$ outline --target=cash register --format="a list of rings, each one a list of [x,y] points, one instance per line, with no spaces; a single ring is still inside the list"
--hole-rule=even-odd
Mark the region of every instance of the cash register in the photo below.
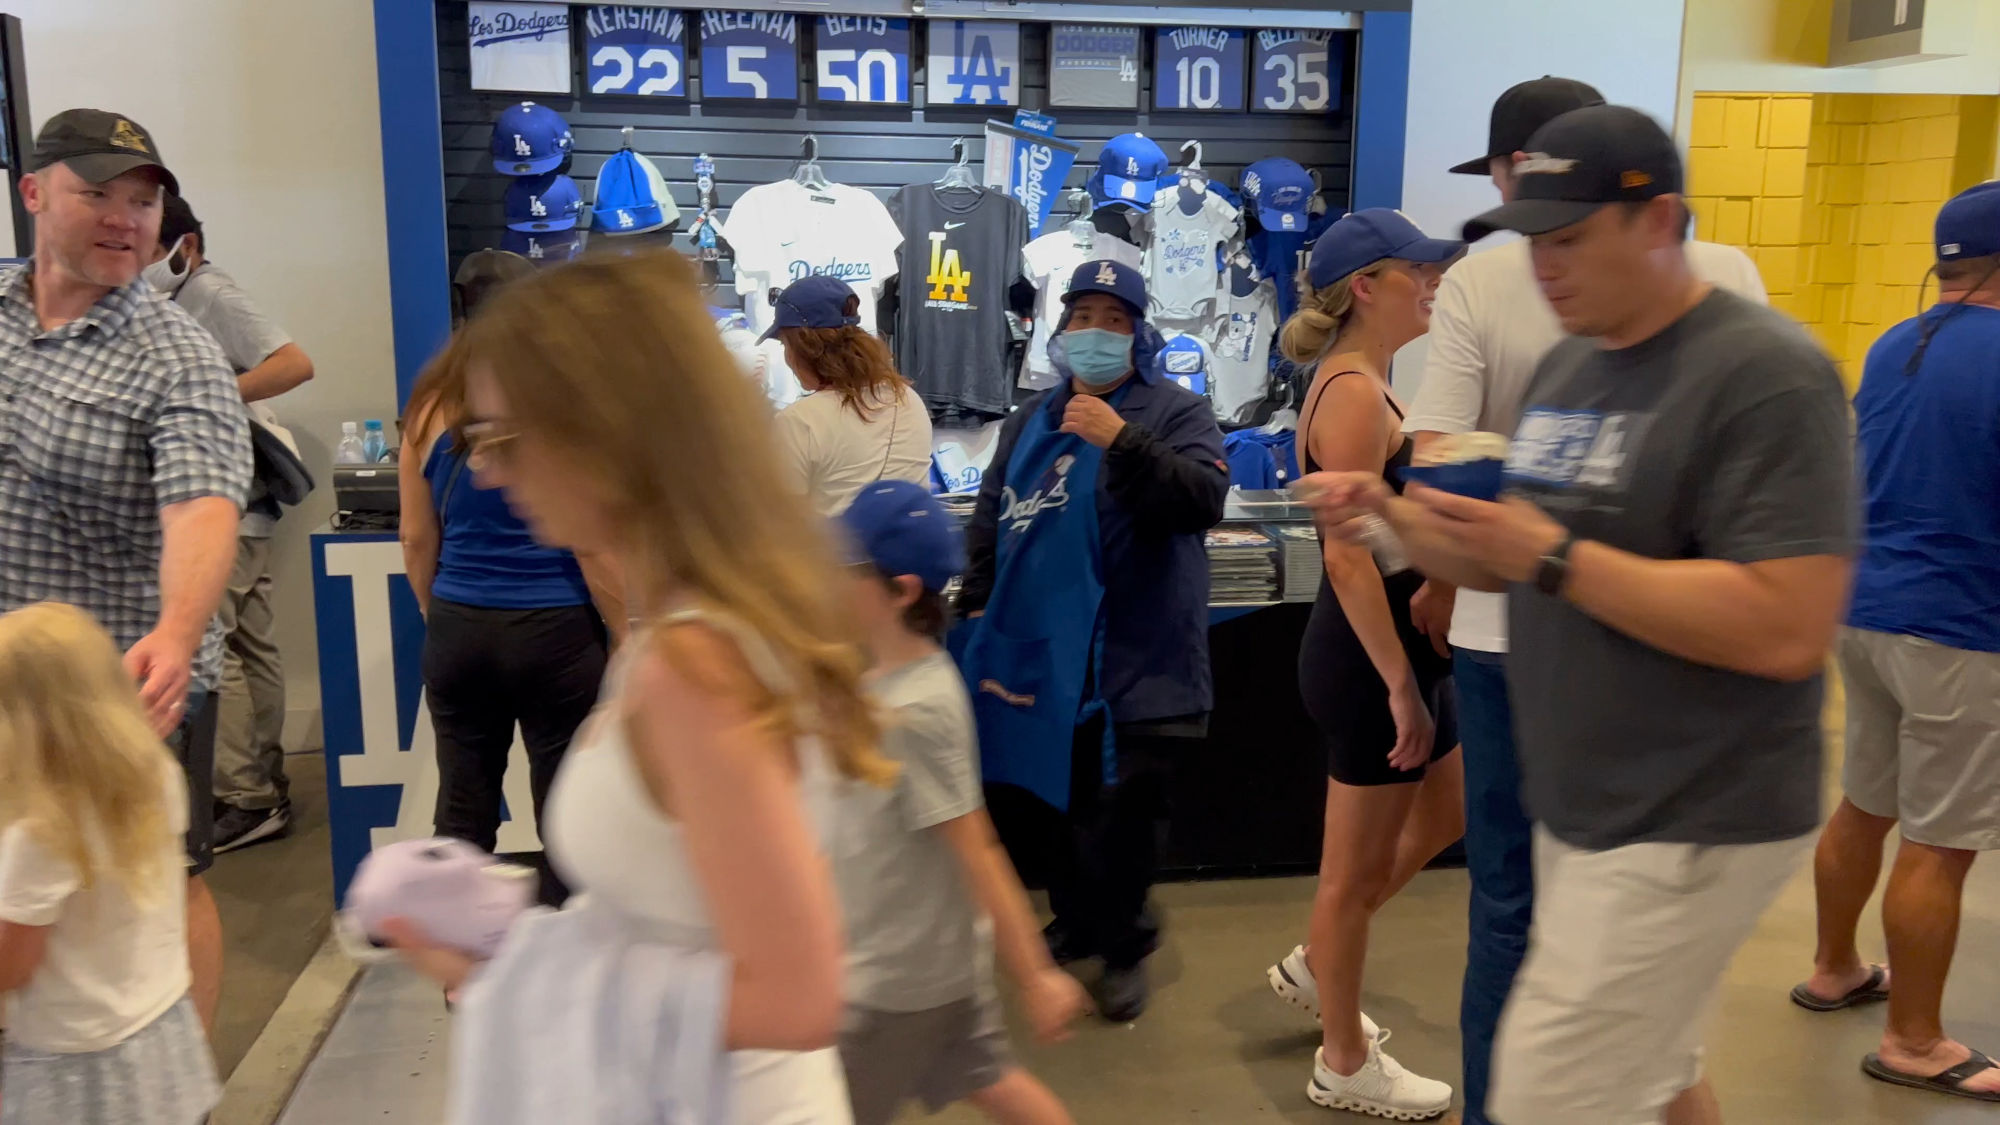
[[[340,530],[394,530],[399,524],[399,486],[398,465],[392,461],[366,464],[337,464],[332,467],[336,507],[334,526]]]

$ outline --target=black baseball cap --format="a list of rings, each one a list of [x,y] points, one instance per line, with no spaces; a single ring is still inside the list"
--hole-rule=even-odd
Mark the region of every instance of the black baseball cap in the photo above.
[[[1450,173],[1487,176],[1494,157],[1511,157],[1515,152],[1526,151],[1528,142],[1535,132],[1557,117],[1575,109],[1606,104],[1603,95],[1591,85],[1572,79],[1546,76],[1511,87],[1497,99],[1492,110],[1487,155],[1460,164],[1449,169]]]
[[[1646,200],[1683,191],[1683,165],[1674,140],[1658,122],[1640,110],[1619,106],[1594,106],[1568,112],[1537,131],[1527,144],[1527,160],[1515,166],[1518,184],[1515,200],[1469,221],[1463,231],[1466,241],[1476,241],[1499,229],[1531,235],[1543,234],[1581,222],[1605,205]]]
[[[64,163],[87,182],[100,185],[138,167],[156,167],[167,192],[180,194],[176,177],[167,169],[149,132],[128,117],[106,111],[88,108],[66,110],[49,119],[38,133],[29,163],[29,172],[40,171],[56,163]]]

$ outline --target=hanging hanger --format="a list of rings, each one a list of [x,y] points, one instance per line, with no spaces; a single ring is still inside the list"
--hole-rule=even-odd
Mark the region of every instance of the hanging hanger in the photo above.
[[[1310,199],[1308,209],[1310,215],[1324,215],[1328,209],[1328,204],[1322,193],[1324,189],[1320,171],[1316,169],[1310,169],[1308,173],[1313,185],[1313,194]]]
[[[1097,230],[1091,218],[1091,198],[1087,190],[1077,189],[1071,193],[1070,204],[1075,210],[1075,218],[1067,225],[1067,232],[1079,248],[1087,252],[1093,251],[1095,245]]]
[[[633,126],[628,125],[621,128],[621,146],[622,150],[629,150],[633,148],[633,138],[635,130]]]
[[[977,191],[981,188],[970,166],[970,142],[964,138],[957,138],[952,141],[955,161],[936,182],[936,186],[943,190],[964,190]]]
[[[1202,165],[1203,148],[1202,141],[1190,139],[1181,145],[1181,154],[1186,158],[1191,148],[1193,153],[1192,159],[1185,159],[1181,172],[1182,183],[1196,191],[1205,191],[1209,182],[1209,177]]]
[[[801,159],[793,174],[792,181],[813,191],[824,191],[832,185],[818,163],[819,143],[815,134],[808,134],[803,138]]]

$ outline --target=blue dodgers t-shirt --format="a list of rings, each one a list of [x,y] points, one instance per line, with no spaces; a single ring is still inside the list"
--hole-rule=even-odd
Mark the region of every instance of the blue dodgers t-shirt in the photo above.
[[[1941,306],[1889,330],[1870,351],[1855,405],[1865,502],[1865,548],[1858,566],[1849,624],[1858,629],[1914,636],[1959,649],[2000,653],[2000,310],[1979,306]],[[1904,374],[1925,325],[1952,314],[1937,330],[1915,375]]]

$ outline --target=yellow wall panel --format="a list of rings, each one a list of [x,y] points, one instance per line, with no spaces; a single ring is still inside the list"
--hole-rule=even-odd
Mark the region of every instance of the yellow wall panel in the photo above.
[[[1759,246],[1796,246],[1801,242],[1805,201],[1801,198],[1775,198],[1767,197],[1758,201],[1762,206],[1753,210],[1753,239]]]
[[[1866,201],[1866,169],[1858,164],[1844,163],[1828,167],[1824,192],[1825,201],[1830,205],[1845,206],[1859,205]]]
[[[1853,241],[1863,245],[1883,245],[1892,242],[1894,209],[1889,205],[1860,207]]]
[[[1919,150],[1914,159],[1952,158],[1956,156],[1959,144],[1960,115],[1954,114],[1922,119],[1918,123],[1920,134]]]
[[[1771,196],[1803,196],[1806,190],[1807,170],[1806,151],[1801,149],[1771,149],[1766,154],[1766,170],[1762,193]],[[1950,171],[1947,167],[1944,176],[1948,180]]]
[[[1790,293],[1796,288],[1799,278],[1800,249],[1796,246],[1762,246],[1756,248],[1755,257],[1768,291],[1772,293]]]
[[[1841,164],[1858,165],[1865,162],[1865,147],[1866,135],[1864,126],[1856,124],[1844,124],[1837,126],[1839,139],[1837,159]]]
[[[1850,291],[1844,318],[1858,323],[1878,323],[1883,320],[1884,300],[1884,287],[1873,285],[1858,285],[1849,287]]]
[[[1816,248],[1817,254],[1813,270],[1813,280],[1831,284],[1845,284],[1854,282],[1861,250],[1852,244],[1833,243],[1823,247]]]
[[[1727,199],[1722,201],[1717,213],[1712,240],[1730,245],[1741,247],[1750,245],[1751,205],[1748,199]]]
[[[1921,203],[1911,202],[1896,205],[1892,239],[1899,243],[1923,243],[1930,240],[1938,207],[1928,202]]]
[[[1765,99],[1759,98],[1731,98],[1726,100],[1724,128],[1724,147],[1750,149],[1758,146],[1761,115]]]
[[[1724,124],[1726,105],[1729,99],[1716,95],[1704,94],[1697,97],[1694,104],[1691,126],[1690,141],[1692,147],[1723,147],[1726,143]]]
[[[1690,185],[1694,194],[1703,195],[1747,197],[1762,193],[1765,179],[1765,154],[1761,149],[1694,149],[1690,154]]]
[[[1813,99],[1808,96],[1771,99],[1766,109],[1765,143],[1771,147],[1807,147],[1811,140],[1813,119]]]
[[[1863,185],[1860,202],[1866,204],[1878,204],[1893,202],[1893,166],[1885,164],[1868,164],[1863,172]]]

